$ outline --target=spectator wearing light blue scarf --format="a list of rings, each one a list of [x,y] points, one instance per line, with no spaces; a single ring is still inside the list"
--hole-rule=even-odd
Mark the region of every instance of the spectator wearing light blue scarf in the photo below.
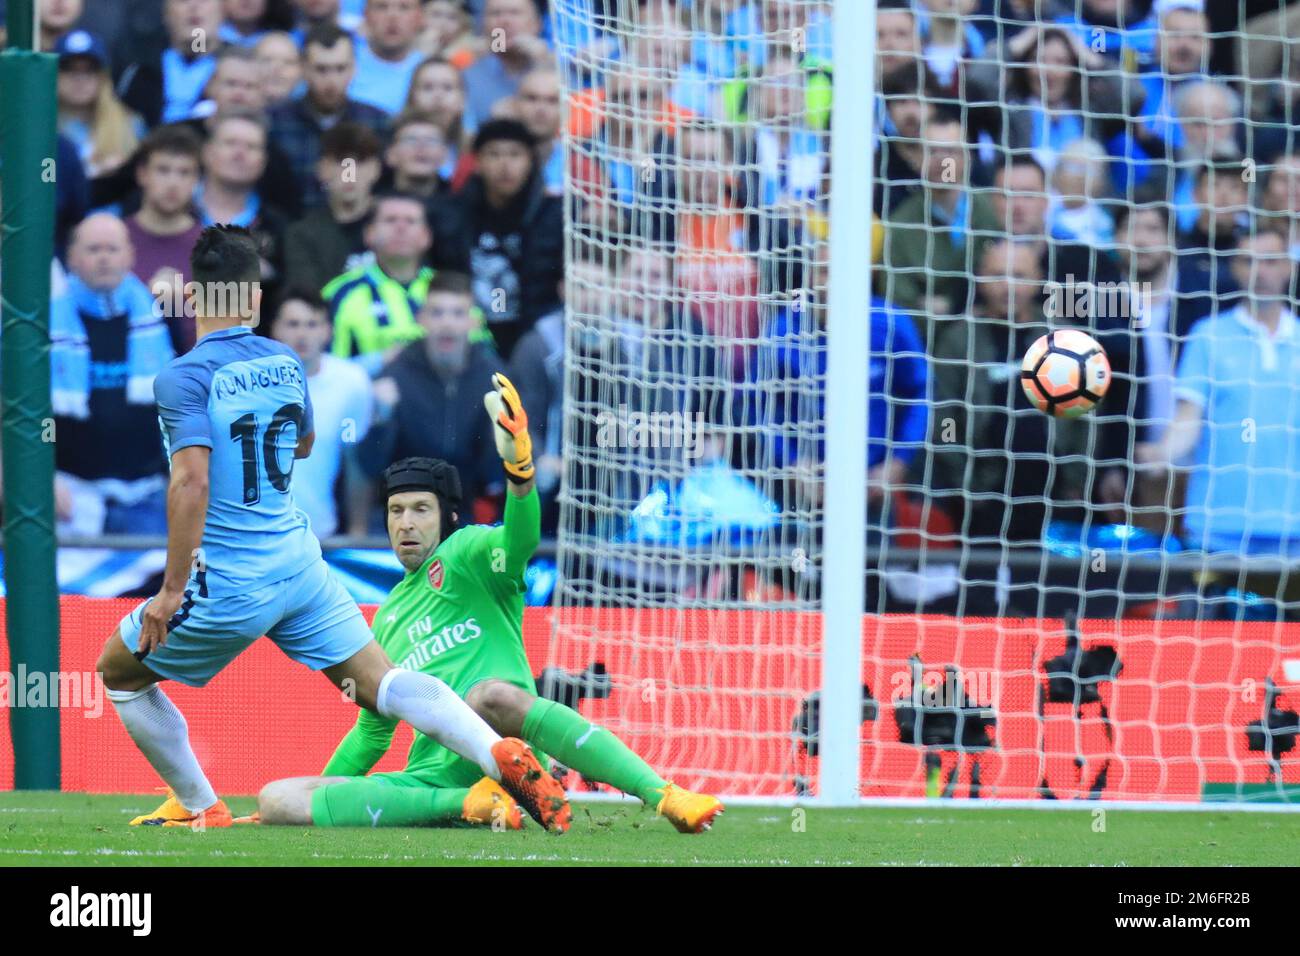
[[[87,327],[88,322],[125,317],[128,326],[124,385],[127,403],[153,406],[153,379],[174,357],[170,334],[164,318],[155,308],[155,298],[142,281],[128,271],[116,284],[108,287],[90,285],[76,273],[67,276],[65,294],[51,302],[50,336],[53,411],[57,415],[83,419],[90,417],[90,393],[104,377],[95,367]]]
[[[51,303],[51,364],[53,409],[56,414],[82,419],[89,417],[92,380],[98,380],[86,327],[86,322],[126,315],[128,324],[127,356],[125,366],[125,390],[128,403],[152,406],[154,402],[152,387],[154,378],[174,356],[166,321],[154,312],[154,298],[141,280],[129,272],[116,287],[105,291],[93,289],[75,274],[68,277],[65,295]]]
[[[64,293],[51,303],[50,332],[51,393],[57,438],[56,463],[60,484],[73,501],[71,515],[61,515],[61,530],[91,535],[118,530],[148,533],[165,531],[165,467],[153,391],[154,379],[174,357],[169,327],[150,290],[130,270],[133,254],[124,223],[109,214],[94,214],[77,228],[70,250],[71,273]]]

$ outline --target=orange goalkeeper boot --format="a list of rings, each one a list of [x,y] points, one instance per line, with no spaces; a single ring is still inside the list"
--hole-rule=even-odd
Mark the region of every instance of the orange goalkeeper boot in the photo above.
[[[562,786],[543,769],[529,746],[517,738],[504,738],[492,746],[492,755],[496,759],[501,775],[501,785],[536,822],[547,830],[563,834],[570,828],[571,810]]]
[[[186,827],[198,830],[221,827],[229,827],[233,825],[233,817],[225,802],[219,799],[215,804],[203,810],[191,811],[183,806],[169,788],[166,799],[155,811],[137,817],[130,821],[130,825],[177,827]]]
[[[700,833],[710,829],[716,818],[724,812],[725,808],[721,801],[714,796],[692,792],[679,787],[669,782],[661,791],[662,797],[657,807],[657,813],[665,817],[682,833]]]
[[[488,777],[484,777],[470,788],[463,803],[462,818],[468,823],[476,825],[490,826],[495,829],[521,830],[523,825],[522,812],[517,802],[495,781]]]

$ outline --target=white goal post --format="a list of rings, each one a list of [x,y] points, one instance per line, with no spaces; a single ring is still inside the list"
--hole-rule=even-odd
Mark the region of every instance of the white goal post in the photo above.
[[[830,558],[824,562],[822,664],[820,800],[828,805],[850,805],[859,802],[862,644],[860,637],[865,594],[865,476],[867,421],[867,382],[861,371],[869,365],[870,341],[862,304],[870,300],[870,270],[861,265],[871,261],[872,209],[872,167],[861,160],[874,155],[875,45],[862,39],[876,36],[876,0],[839,0],[834,6],[833,70],[838,86],[865,94],[837,104],[831,138],[830,259],[826,385],[826,513],[837,517],[824,525],[825,554]]]

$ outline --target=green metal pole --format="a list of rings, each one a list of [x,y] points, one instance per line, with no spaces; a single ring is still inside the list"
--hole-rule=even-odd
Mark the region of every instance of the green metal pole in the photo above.
[[[48,687],[56,687],[59,667],[59,617],[53,499],[54,433],[50,393],[49,304],[56,180],[56,57],[23,49],[10,49],[0,54],[0,256],[0,414],[3,438],[5,615],[12,673],[40,674]],[[44,707],[11,706],[9,716],[15,763],[15,789],[58,789],[60,785],[60,733],[57,700],[47,693]],[[10,3],[11,40],[30,38],[33,28],[27,2]],[[28,702],[23,682],[15,681],[10,703]]]
[[[36,41],[37,15],[35,0],[15,0],[7,4],[8,46],[13,49],[33,50],[38,45]]]

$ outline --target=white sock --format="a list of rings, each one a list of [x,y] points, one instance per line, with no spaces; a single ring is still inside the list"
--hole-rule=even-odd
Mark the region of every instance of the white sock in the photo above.
[[[184,717],[156,683],[137,691],[106,691],[130,736],[155,770],[175,793],[177,799],[186,809],[197,812],[211,807],[218,799],[193,753],[188,740],[188,729]]]
[[[381,680],[376,697],[377,710],[383,716],[402,720],[459,755],[478,764],[487,776],[499,781],[500,770],[491,752],[492,746],[502,739],[478,714],[440,678],[418,672],[394,668],[389,670]]]

